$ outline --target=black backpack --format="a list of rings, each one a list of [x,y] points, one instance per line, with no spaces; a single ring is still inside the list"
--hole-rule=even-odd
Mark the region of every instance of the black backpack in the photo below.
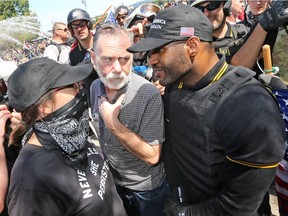
[[[60,55],[62,50],[61,45],[61,44],[56,43],[52,41],[53,42],[50,42],[47,46],[47,47],[51,45],[53,45],[57,47],[58,51],[59,55],[58,53],[57,61],[59,61]]]

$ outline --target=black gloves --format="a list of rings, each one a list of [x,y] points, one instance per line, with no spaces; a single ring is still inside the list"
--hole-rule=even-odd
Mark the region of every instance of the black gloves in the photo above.
[[[166,202],[166,203],[165,207],[164,212],[166,216],[185,216],[186,214],[187,207],[183,206],[182,206],[176,202],[171,198],[168,198]]]
[[[259,20],[259,22],[263,29],[267,32],[268,32],[277,28],[281,25],[282,25],[288,22],[288,1],[279,0],[275,0],[270,9],[269,7],[262,15]]]
[[[268,85],[272,90],[280,90],[287,89],[287,86],[285,82],[280,78],[276,76],[264,74],[260,74],[259,77],[259,81],[264,84]]]

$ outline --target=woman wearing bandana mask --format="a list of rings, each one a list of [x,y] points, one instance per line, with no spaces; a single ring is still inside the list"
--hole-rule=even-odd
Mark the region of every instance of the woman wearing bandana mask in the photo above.
[[[12,171],[9,190],[7,199],[9,215],[14,216],[32,215],[37,216],[43,215],[47,216],[74,215],[92,216],[97,215],[126,215],[122,202],[116,191],[114,183],[107,164],[98,153],[96,146],[88,142],[89,120],[86,90],[77,83],[86,78],[92,71],[92,66],[88,64],[76,66],[62,65],[47,58],[38,58],[30,61],[19,66],[8,80],[8,91],[9,103],[17,112],[21,112],[22,119],[18,127],[14,129],[10,137],[10,144],[21,144],[22,148]]]

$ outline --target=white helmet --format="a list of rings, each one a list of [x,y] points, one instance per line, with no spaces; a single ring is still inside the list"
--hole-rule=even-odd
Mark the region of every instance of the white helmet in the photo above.
[[[160,9],[161,8],[157,5],[152,3],[146,3],[148,4],[143,4],[136,8],[126,19],[124,23],[124,27],[129,28],[133,25],[134,22],[138,20],[142,20],[145,18],[147,18],[151,23]]]

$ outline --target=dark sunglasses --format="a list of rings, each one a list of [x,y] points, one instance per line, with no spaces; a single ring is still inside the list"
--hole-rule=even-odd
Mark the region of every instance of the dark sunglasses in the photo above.
[[[60,28],[57,30],[64,30],[62,31],[67,32],[69,30],[66,28],[62,29]]]
[[[76,24],[71,24],[71,28],[75,30],[76,29],[79,27],[83,27],[87,25],[87,21],[85,20],[81,21],[80,23]]]
[[[212,11],[217,9],[221,6],[222,2],[215,1],[217,2],[212,2],[205,6],[195,6],[196,8],[200,10],[204,13],[204,10],[207,9],[208,11]]]

